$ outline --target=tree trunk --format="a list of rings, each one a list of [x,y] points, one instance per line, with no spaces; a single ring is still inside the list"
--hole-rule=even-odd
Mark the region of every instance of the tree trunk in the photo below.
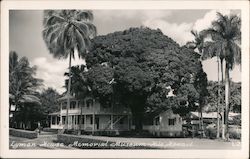
[[[222,97],[221,105],[222,107],[221,106],[222,112],[222,125],[221,123],[222,129],[222,139],[225,139],[225,115],[224,111],[225,113],[224,105],[224,101]],[[223,71],[224,73],[223,66],[223,61],[221,58],[221,66],[222,80],[222,85],[224,82],[224,80],[223,73],[224,75]]]
[[[134,120],[135,127],[135,131],[137,132],[141,132],[143,127],[142,125],[143,119],[143,107],[140,106],[136,104],[136,107],[134,104],[134,108],[132,105],[131,109]]]
[[[71,54],[72,54],[70,51],[69,62],[69,79],[68,84],[67,97],[67,101],[66,116],[66,130],[68,130],[68,124],[69,126],[68,119],[68,113],[70,106],[70,95],[71,81]]]
[[[201,120],[201,125],[202,135],[201,133],[202,137],[205,137],[204,126],[203,121],[202,108],[202,104],[200,107],[200,114],[201,118],[200,116]]]
[[[217,136],[215,137],[219,138],[220,136],[220,121],[219,117],[220,107],[220,81],[219,76],[220,68],[219,70],[220,63],[219,59],[217,56],[218,68],[218,94],[217,109]]]
[[[79,130],[78,135],[81,135],[81,129],[82,115],[82,106],[79,102],[78,105],[80,104],[80,120],[78,124],[79,124]]]
[[[230,93],[229,86],[230,88],[229,83],[229,68],[228,63],[226,63],[225,74],[225,125],[226,123],[225,133],[226,139],[229,140],[228,124],[228,120],[229,106],[229,99]]]
[[[141,132],[143,128],[142,124],[143,118],[143,114],[140,112],[134,114],[135,124],[135,131],[137,132]]]
[[[222,58],[220,59],[221,65],[221,76],[222,78],[221,79],[223,84],[224,80],[224,76],[223,63],[223,59]]]

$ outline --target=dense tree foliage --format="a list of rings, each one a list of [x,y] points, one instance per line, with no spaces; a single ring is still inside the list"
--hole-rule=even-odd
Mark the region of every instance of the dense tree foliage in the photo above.
[[[240,113],[241,111],[241,83],[236,83],[231,81],[230,86],[231,86],[230,93],[231,94],[230,97],[229,102],[230,100],[229,106],[230,108],[228,109],[232,112]],[[206,103],[207,106],[205,110],[208,112],[213,112],[217,110],[218,92],[219,87],[217,82],[211,81],[210,82],[209,80],[207,90],[208,88],[209,95],[207,96]],[[225,93],[225,86],[223,85],[221,85],[220,91],[221,97],[220,95],[220,100],[221,102],[224,97]],[[222,107],[220,104],[220,108],[222,108]]]
[[[18,120],[19,116],[23,119],[27,116],[20,115],[20,113],[25,112],[25,108],[27,110],[29,105],[40,105],[41,103],[37,95],[37,91],[38,87],[42,85],[42,80],[35,78],[36,68],[35,66],[32,67],[26,57],[18,58],[18,54],[16,52],[12,51],[11,51],[9,55],[9,103],[10,101],[9,111],[12,112],[13,116],[10,120],[10,126],[13,127],[17,127],[20,122],[23,122],[24,125],[27,124],[27,120]],[[11,111],[11,107],[15,109]]]
[[[44,127],[48,127],[49,125],[49,116],[47,116],[51,113],[56,112],[60,110],[60,105],[59,107],[58,99],[60,96],[58,92],[54,89],[49,87],[49,88],[43,90],[41,91],[43,92],[39,93],[39,97],[42,104],[41,103],[41,107],[37,113],[40,114],[41,118],[39,121],[40,121],[42,126]]]
[[[145,111],[149,112],[168,109],[172,109],[177,112],[183,115],[189,111],[197,109],[197,105],[196,105],[204,94],[202,94],[200,82],[204,81],[206,84],[206,74],[203,72],[201,63],[199,60],[199,55],[192,50],[185,47],[181,47],[170,38],[162,34],[161,30],[154,30],[140,27],[142,28],[133,28],[123,31],[113,33],[103,36],[99,36],[93,39],[92,44],[92,48],[86,58],[86,62],[89,74],[89,81],[92,81],[92,90],[98,95],[111,95],[120,102],[130,107],[135,118],[136,129],[141,129],[141,121]],[[170,91],[174,95],[168,95]]]

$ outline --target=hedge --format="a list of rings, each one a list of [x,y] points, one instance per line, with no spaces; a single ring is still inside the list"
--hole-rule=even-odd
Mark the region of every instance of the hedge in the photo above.
[[[58,129],[47,128],[43,128],[43,131],[48,132],[58,132]]]
[[[20,137],[29,138],[30,139],[37,138],[38,137],[38,133],[35,131],[29,131],[25,130],[17,129],[10,128],[9,130],[9,134],[13,136]]]

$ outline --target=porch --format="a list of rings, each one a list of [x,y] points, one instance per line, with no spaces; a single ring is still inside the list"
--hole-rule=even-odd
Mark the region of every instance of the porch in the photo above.
[[[92,131],[90,132],[97,131],[110,131],[114,130],[121,131],[127,131],[131,129],[131,117],[130,115],[126,115],[108,114],[110,115],[104,114],[94,114],[74,115],[70,114],[68,120],[68,129],[73,130],[77,130]],[[55,129],[63,129],[65,125],[66,121],[66,116],[61,116],[58,114],[52,114],[51,117],[50,124],[50,128]]]

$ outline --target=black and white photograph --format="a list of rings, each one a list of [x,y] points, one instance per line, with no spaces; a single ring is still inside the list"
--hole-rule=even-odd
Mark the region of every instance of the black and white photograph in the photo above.
[[[192,156],[193,151],[206,151],[197,158],[204,158],[208,150],[211,157],[228,158],[242,154],[238,157],[248,158],[249,152],[249,62],[249,9],[244,10],[243,4],[249,4],[242,1],[238,5],[234,3],[215,7],[198,7],[190,8],[160,7],[162,2],[150,2],[159,7],[148,8],[140,7],[140,3],[136,3],[132,8],[116,7],[107,8],[94,7],[94,1],[89,7],[72,2],[72,6],[58,7],[44,7],[48,2],[42,4],[40,10],[37,3],[27,8],[11,7],[12,3],[6,3],[7,11],[3,10],[7,22],[5,35],[9,38],[2,39],[7,46],[1,53],[1,114],[5,114],[5,119],[1,121],[1,139],[5,138],[1,143],[4,147],[1,152],[7,151],[28,156],[25,152],[40,153],[43,157],[43,150],[49,153],[57,152],[59,157],[67,157],[64,153],[76,152],[83,158],[90,157],[87,152],[91,153],[106,152],[111,156],[113,151],[123,158],[116,150],[121,150],[128,153],[132,151],[136,153],[142,151],[149,152],[153,150],[162,151],[161,157],[171,157],[171,152],[179,153],[188,150],[190,154],[176,154],[183,158]],[[222,157],[217,151],[227,155]],[[132,1],[125,5],[133,5]],[[230,157],[231,151],[236,153]],[[123,6],[117,2],[116,6]],[[146,6],[150,1],[145,1]],[[100,1],[103,5],[106,1]],[[211,2],[207,4],[214,6]],[[2,63],[3,58],[6,62]],[[153,157],[158,158],[157,154]]]

